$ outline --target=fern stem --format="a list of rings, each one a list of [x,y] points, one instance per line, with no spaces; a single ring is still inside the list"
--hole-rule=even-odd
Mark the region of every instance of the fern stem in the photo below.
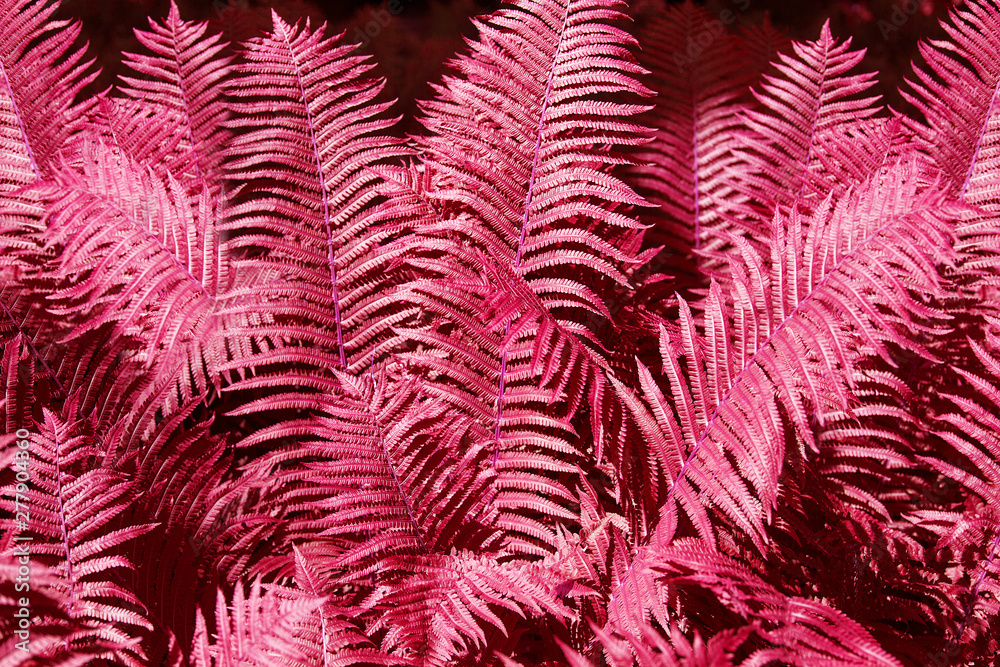
[[[110,135],[114,146],[121,155],[128,155],[119,137],[119,133],[116,128],[114,122],[112,122],[112,113],[109,107],[107,95],[102,94],[96,98],[96,106],[105,117],[104,121],[108,132]]]
[[[514,264],[515,273],[520,266],[533,195],[533,189],[537,175],[539,158],[545,123],[545,118],[554,81],[555,70],[558,63],[565,36],[572,0],[567,0],[557,45],[554,51],[543,98],[540,108],[534,148],[520,232]],[[510,330],[510,320],[505,326],[502,342],[503,348],[498,384],[497,407],[494,435],[495,446],[491,465],[495,468],[499,452],[500,443],[499,441],[506,383],[505,379],[508,362],[507,338]]]
[[[700,157],[698,143],[698,113],[696,89],[693,71],[689,70],[690,87],[692,91],[692,164],[694,208],[693,224],[694,232],[694,247],[696,252],[700,250],[701,240],[700,211],[700,178],[699,163]]]
[[[190,144],[195,177],[200,179],[200,170],[198,164],[198,154],[195,147],[195,141],[193,135],[192,119],[189,110],[189,102],[185,85],[185,80],[182,71],[182,66],[178,56],[180,50],[183,49],[183,45],[179,45],[177,41],[176,24],[171,21],[171,39],[173,43],[173,47],[172,52],[177,69],[177,86],[184,109],[184,115],[187,137]]]
[[[809,139],[809,145],[805,159],[803,163],[803,178],[798,196],[798,200],[804,198],[809,176],[809,167],[815,147],[817,130],[819,118],[819,110],[823,103],[823,95],[827,80],[826,72],[827,72],[829,56],[829,47],[823,49],[823,60],[822,64],[818,69],[823,72],[823,76],[819,90],[816,96],[817,103],[814,110],[812,124],[808,133]]]
[[[55,469],[56,494],[58,502],[58,512],[64,550],[66,555],[67,569],[67,577],[69,584],[69,603],[67,611],[69,616],[72,615],[75,599],[75,580],[68,534],[65,506],[59,461],[59,452],[60,444],[58,436],[58,430],[54,430],[53,446],[53,458]]]
[[[324,667],[328,667],[329,663],[329,639],[327,618],[322,605],[318,609],[321,626],[321,634],[323,662]]]
[[[332,297],[337,334],[339,360],[342,368],[347,369],[342,327],[333,242],[329,197],[316,135],[315,123],[309,105],[298,59],[288,39],[288,30],[282,30],[282,37],[286,46],[295,69],[296,80],[299,88],[309,130],[309,139],[313,154],[322,198],[323,213],[327,244],[327,255],[330,274]]]

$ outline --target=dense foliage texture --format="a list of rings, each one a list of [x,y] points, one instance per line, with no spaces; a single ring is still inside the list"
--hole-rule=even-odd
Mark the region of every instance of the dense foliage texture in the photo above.
[[[274,15],[272,32],[233,49],[176,10],[138,35],[145,52],[124,56],[131,73],[109,92],[84,100],[79,92],[94,76],[71,23],[53,20],[50,0],[0,0],[0,340],[0,453],[0,665],[425,665],[860,666],[989,665],[1000,649],[1000,108],[1000,9],[974,1],[948,19],[949,40],[925,45],[905,94],[921,114],[911,119],[879,106],[858,54],[824,28],[815,42],[787,44],[771,25],[738,33],[690,2],[633,25],[615,0],[520,0],[475,23],[479,33],[422,107],[422,134],[404,139],[366,59],[347,40]]]

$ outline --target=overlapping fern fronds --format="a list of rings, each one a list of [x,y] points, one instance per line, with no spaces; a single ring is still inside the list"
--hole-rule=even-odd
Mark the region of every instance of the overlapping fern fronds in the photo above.
[[[984,1],[955,12],[947,40],[926,46],[909,94],[922,119],[880,108],[858,53],[824,26],[816,41],[785,45],[772,27],[730,35],[720,23],[701,44],[707,12],[687,2],[634,26],[616,0],[520,0],[474,22],[477,33],[422,107],[422,134],[402,139],[373,67],[342,34],[274,14],[271,32],[234,48],[172,8],[144,31],[119,86],[87,101],[79,97],[92,76],[72,23],[51,20],[54,2],[0,0],[0,388],[0,506],[0,664],[253,665],[866,665],[987,664],[998,649],[1000,359],[997,302],[1000,243],[994,193],[1000,12]],[[19,646],[22,617],[32,639]]]

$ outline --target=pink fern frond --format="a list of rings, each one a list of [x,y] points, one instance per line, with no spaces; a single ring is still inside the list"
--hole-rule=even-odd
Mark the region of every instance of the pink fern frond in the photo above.
[[[639,63],[651,71],[646,83],[657,93],[656,106],[639,117],[640,122],[654,128],[654,140],[633,152],[637,165],[628,170],[638,192],[659,208],[658,215],[647,214],[645,220],[655,220],[656,227],[647,236],[647,246],[664,244],[670,254],[670,271],[687,283],[691,283],[696,264],[695,253],[713,250],[724,241],[726,222],[717,209],[731,207],[744,199],[734,188],[729,171],[739,161],[733,150],[742,123],[743,97],[751,80],[740,55],[746,47],[744,41],[724,28],[708,10],[688,1],[643,20],[636,32],[641,49],[638,53]],[[710,35],[711,39],[705,48],[697,41]]]
[[[324,601],[304,596],[294,600],[283,599],[274,591],[262,592],[260,579],[252,583],[248,596],[242,584],[237,585],[230,604],[221,590],[218,590],[214,609],[215,631],[210,633],[204,614],[198,609],[196,621],[197,631],[191,647],[192,662],[199,667],[229,667],[235,665],[258,667],[277,664],[304,664],[307,657],[295,637],[297,626],[310,616]]]
[[[231,90],[234,97],[232,127],[236,134],[228,146],[229,177],[245,182],[268,181],[271,187],[247,189],[232,210],[226,228],[234,233],[232,248],[267,250],[258,260],[242,262],[243,270],[278,277],[277,284],[257,284],[256,294],[268,303],[258,306],[259,311],[273,318],[268,336],[295,338],[332,351],[342,369],[357,360],[353,329],[363,323],[353,318],[360,302],[371,296],[374,266],[359,274],[356,268],[378,250],[379,238],[366,222],[366,206],[375,198],[378,179],[371,167],[391,162],[403,154],[398,141],[383,133],[395,122],[382,114],[390,104],[376,100],[383,83],[365,75],[373,67],[338,38],[325,38],[323,28],[290,26],[274,13],[272,34],[249,42]],[[245,360],[244,364],[267,363],[266,355],[259,360]]]
[[[131,133],[132,137],[140,137],[130,154],[137,157],[158,153],[155,164],[181,178],[201,179],[215,189],[221,186],[223,150],[228,134],[224,124],[228,116],[228,108],[222,93],[231,72],[230,57],[222,55],[226,46],[217,35],[206,35],[206,24],[182,21],[176,3],[171,2],[169,14],[162,24],[149,20],[150,31],[135,30],[136,36],[151,54],[125,54],[125,65],[138,76],[121,75],[121,93],[142,103],[143,108],[154,113],[140,129]],[[157,144],[159,126],[175,114],[179,121],[174,129],[178,136],[173,150],[163,151]]]
[[[46,174],[57,151],[72,134],[79,130],[85,117],[86,104],[75,103],[76,96],[96,75],[81,49],[74,45],[80,32],[80,23],[51,19],[59,4],[48,0],[20,0],[0,3],[0,20],[5,27],[0,43],[0,147],[0,189],[8,191],[35,181]]]
[[[141,340],[137,360],[147,367],[157,365],[164,376],[174,373],[181,385],[182,400],[201,393],[216,382],[214,368],[222,356],[215,350],[220,320],[216,315],[225,286],[227,257],[216,230],[216,212],[213,198],[204,191],[197,208],[191,208],[185,188],[168,174],[165,180],[101,144],[83,143],[79,168],[65,167],[41,190],[45,201],[48,244],[60,254],[56,275],[62,284],[51,310],[74,320],[75,327],[68,338],[79,338],[111,322],[120,337]]]
[[[863,96],[873,84],[874,73],[850,74],[861,61],[864,51],[850,51],[850,39],[838,44],[826,23],[817,42],[793,43],[794,56],[779,54],[776,74],[764,76],[760,92],[755,94],[764,109],[747,111],[745,143],[737,152],[746,163],[733,171],[740,190],[751,202],[745,209],[746,215],[765,223],[777,207],[786,208],[796,202],[807,211],[836,187],[843,188],[855,181],[842,172],[867,152],[877,152],[858,140],[871,131],[864,128],[869,118],[878,111],[877,96]],[[846,160],[823,159],[830,149],[828,143],[859,132],[864,133],[847,145],[853,149]]]
[[[998,141],[1000,122],[1000,105],[996,102],[1000,89],[1000,63],[992,56],[1000,47],[1000,14],[994,3],[973,1],[951,12],[949,21],[943,24],[949,40],[936,40],[919,46],[924,62],[915,67],[913,79],[901,94],[925,116],[923,120],[910,123],[917,129],[922,148],[935,159],[947,175],[958,196],[968,202],[995,212],[998,205],[991,183],[999,164]]]
[[[126,582],[135,569],[129,559],[116,553],[119,547],[142,537],[154,527],[146,523],[115,527],[115,520],[135,497],[136,486],[107,459],[85,420],[67,420],[46,410],[43,422],[29,439],[26,470],[29,483],[3,485],[1,502],[8,516],[0,522],[8,539],[14,534],[25,535],[29,531],[14,522],[19,515],[28,518],[32,540],[21,547],[30,561],[48,569],[55,578],[50,595],[57,595],[66,618],[60,624],[68,630],[64,644],[56,651],[68,658],[78,651],[89,654],[91,642],[114,648],[115,660],[138,667],[144,663],[144,650],[135,642],[152,629],[141,601]],[[78,403],[70,400],[65,411],[72,413]]]

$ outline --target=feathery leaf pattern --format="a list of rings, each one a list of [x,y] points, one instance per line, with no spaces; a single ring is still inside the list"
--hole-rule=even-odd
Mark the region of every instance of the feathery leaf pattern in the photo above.
[[[861,56],[826,23],[814,41],[787,44],[771,24],[729,32],[732,17],[693,5],[586,0],[517,0],[484,17],[421,109],[422,132],[403,139],[375,67],[345,35],[273,14],[269,33],[234,46],[171,7],[143,31],[116,88],[85,98],[92,73],[74,22],[54,20],[55,0],[0,0],[0,419],[0,664],[429,666],[987,666],[1000,648],[1000,307],[1000,239],[995,208],[998,7],[978,0],[952,12],[946,38],[926,45],[906,93],[919,118],[880,107]]]

